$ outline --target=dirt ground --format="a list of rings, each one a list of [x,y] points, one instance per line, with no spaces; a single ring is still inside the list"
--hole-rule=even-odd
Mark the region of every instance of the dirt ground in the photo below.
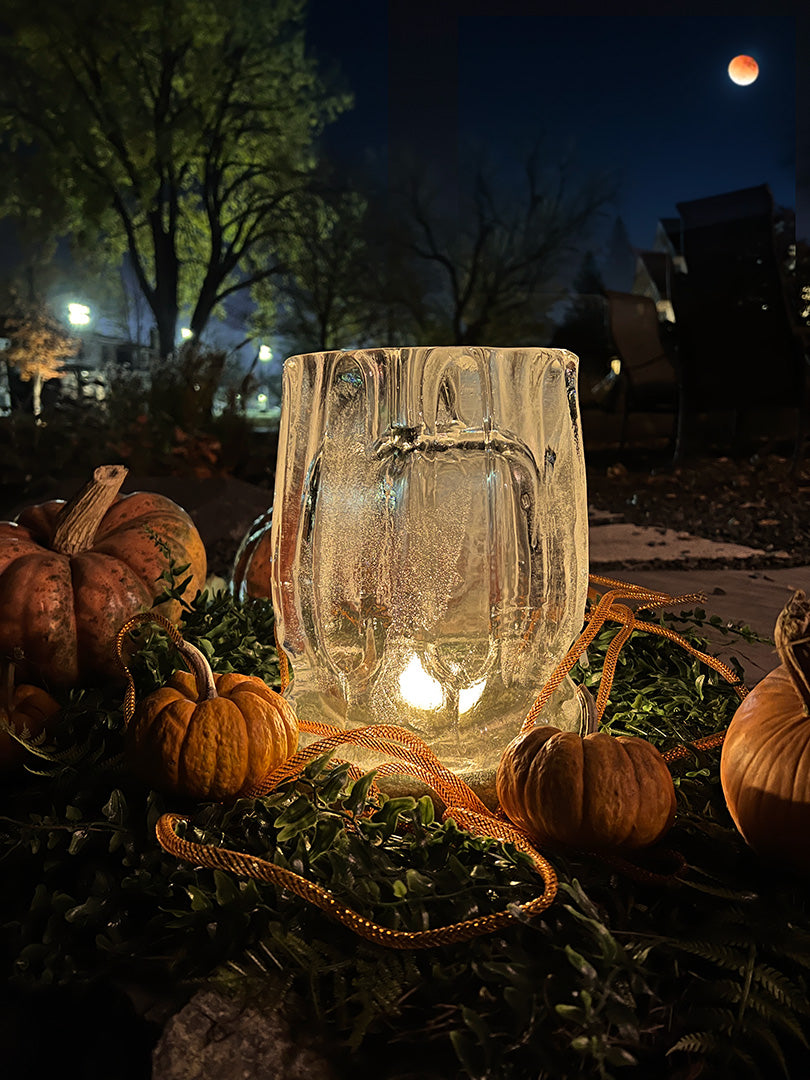
[[[756,562],[767,566],[769,552],[787,552],[788,559],[779,558],[780,566],[810,565],[810,461],[806,458],[794,466],[789,458],[773,454],[760,458],[701,457],[676,467],[661,459],[624,457],[603,453],[591,457],[588,466],[588,493],[590,506],[621,515],[624,520],[638,524],[666,527],[711,540],[721,540],[763,550],[767,554]]]

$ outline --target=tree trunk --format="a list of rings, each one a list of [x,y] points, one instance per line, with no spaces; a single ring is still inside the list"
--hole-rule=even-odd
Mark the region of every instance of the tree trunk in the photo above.
[[[175,236],[172,228],[164,229],[158,213],[152,213],[150,217],[154,249],[155,267],[155,288],[149,299],[157,327],[160,359],[164,360],[174,354],[178,315],[179,262],[175,248]]]
[[[33,378],[33,397],[32,404],[35,421],[39,424],[41,412],[41,392],[43,380],[41,375],[38,371]]]
[[[175,338],[177,322],[177,314],[172,314],[163,310],[155,312],[158,333],[159,356],[162,361],[173,355],[175,350]]]

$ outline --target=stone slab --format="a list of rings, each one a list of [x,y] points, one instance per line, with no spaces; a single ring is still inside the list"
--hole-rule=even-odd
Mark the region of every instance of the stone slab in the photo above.
[[[590,549],[590,565],[595,568],[607,564],[659,561],[677,563],[686,560],[714,560],[722,564],[764,555],[776,560],[789,558],[785,552],[769,552],[733,543],[710,540],[663,527],[652,527],[592,517],[589,537]]]
[[[720,567],[716,569],[626,570],[614,573],[616,577],[675,596],[696,592],[706,593],[706,603],[684,605],[688,610],[702,605],[709,615],[717,615],[726,623],[743,623],[768,641],[764,643],[746,643],[735,635],[725,635],[707,625],[705,634],[714,647],[713,651],[723,660],[735,654],[744,666],[746,684],[752,686],[777,665],[778,660],[773,644],[773,630],[777,616],[795,590],[800,589],[810,594],[810,567],[799,567],[756,569],[738,569]],[[611,571],[606,571],[606,577],[615,576]]]

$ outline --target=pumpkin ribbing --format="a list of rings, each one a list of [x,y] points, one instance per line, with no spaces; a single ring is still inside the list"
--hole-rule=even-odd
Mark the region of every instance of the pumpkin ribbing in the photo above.
[[[500,761],[496,777],[497,796],[505,814],[540,846],[547,844],[593,850],[639,849],[655,843],[670,829],[675,813],[675,790],[669,770],[657,749],[644,739],[623,736],[615,737],[597,730],[598,722],[591,698],[585,735],[562,731],[552,726],[534,727],[507,747]]]
[[[734,714],[724,741],[720,767],[721,782],[729,813],[745,841],[758,853],[787,863],[800,870],[810,872],[810,603],[803,591],[797,591],[777,618],[774,637],[780,662],[747,696]]]
[[[137,612],[150,608],[165,585],[161,578],[171,564],[188,565],[186,596],[190,600],[205,581],[206,561],[204,545],[190,517],[167,497],[142,492],[121,496],[117,492],[127,472],[123,466],[107,466],[97,469],[92,481],[67,503],[57,500],[25,508],[14,522],[0,522],[0,656],[20,657],[18,665],[22,677],[66,687],[118,676],[114,653],[115,634],[123,622]],[[178,619],[182,608],[176,600],[161,608],[170,619]]]
[[[192,671],[176,671],[166,685],[149,695],[135,707],[127,729],[128,753],[135,772],[146,782],[157,789],[199,799],[230,799],[253,787],[295,752],[298,744],[298,725],[290,704],[257,677],[231,673],[214,674],[203,653],[174,631],[171,638]],[[139,620],[152,618],[144,614]]]

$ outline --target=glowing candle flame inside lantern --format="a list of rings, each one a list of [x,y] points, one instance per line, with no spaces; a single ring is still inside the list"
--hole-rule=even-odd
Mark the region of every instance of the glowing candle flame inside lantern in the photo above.
[[[399,677],[399,687],[402,697],[407,704],[415,708],[427,710],[437,709],[442,706],[444,698],[441,684],[426,672],[418,656],[414,654],[406,668]]]
[[[460,715],[467,713],[480,699],[486,686],[486,680],[482,679],[469,687],[459,690],[459,703],[458,710]]]

